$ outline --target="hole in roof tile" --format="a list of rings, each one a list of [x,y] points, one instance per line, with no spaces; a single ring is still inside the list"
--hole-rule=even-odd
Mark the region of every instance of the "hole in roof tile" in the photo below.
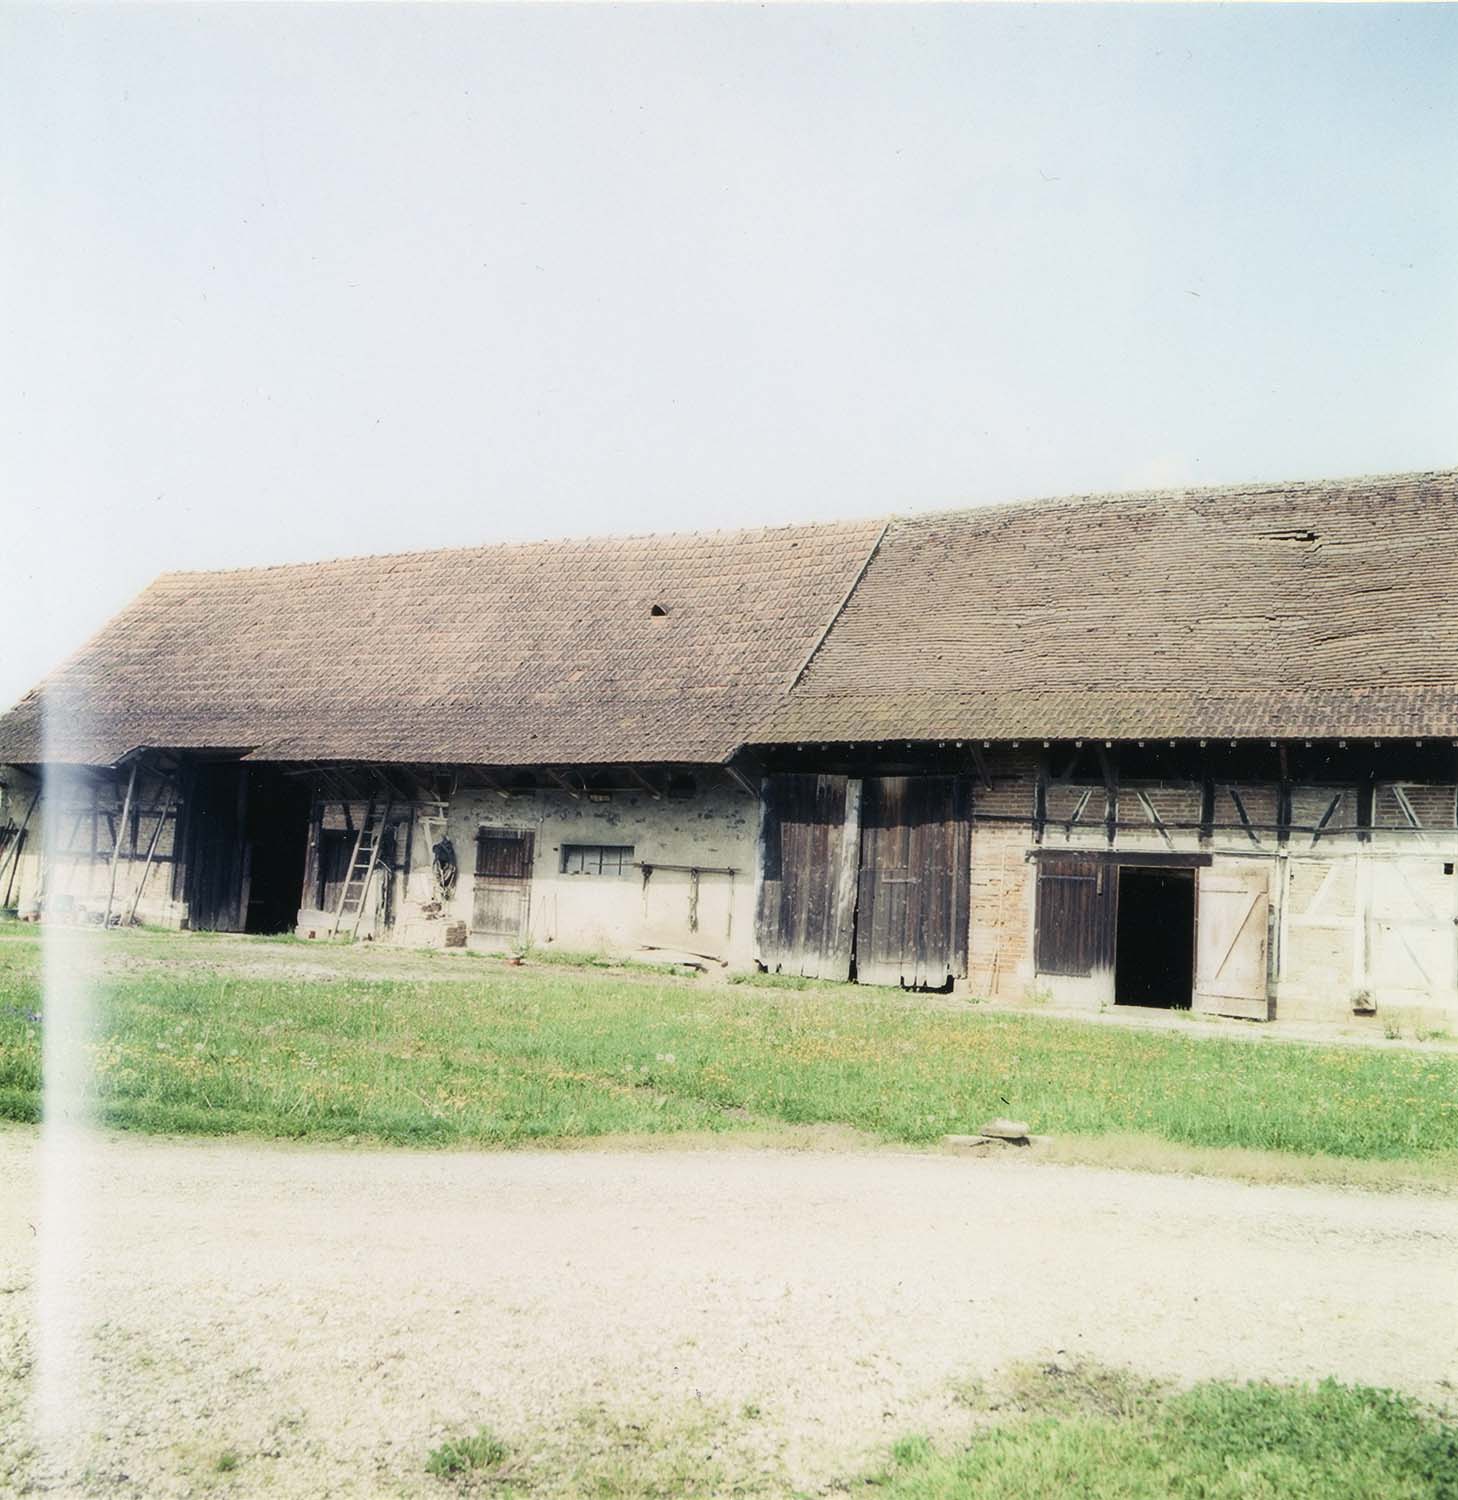
[[[668,613],[667,608],[660,604],[654,603],[651,608],[650,613],[652,617],[665,617]]]

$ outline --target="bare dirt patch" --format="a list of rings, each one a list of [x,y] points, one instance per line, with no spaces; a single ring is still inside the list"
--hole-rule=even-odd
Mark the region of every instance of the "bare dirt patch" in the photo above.
[[[1338,1376],[1449,1400],[1458,1340],[1452,1273],[1458,1242],[1458,1205],[1442,1199],[1277,1187],[905,1152],[416,1153],[99,1137],[76,1175],[92,1224],[83,1277],[91,1324],[82,1399],[91,1435],[79,1450],[26,1460],[27,1477],[58,1489],[127,1496],[225,1493],[442,1494],[425,1458],[445,1437],[487,1426],[514,1446],[596,1444],[653,1426],[693,1434],[691,1463],[768,1494],[822,1485],[863,1465],[906,1431],[938,1432],[959,1421],[956,1389],[1019,1360],[1092,1359],[1168,1379]],[[0,1334],[14,1372],[32,1343],[36,1132],[0,1130],[0,1177],[7,1185],[0,1242]]]

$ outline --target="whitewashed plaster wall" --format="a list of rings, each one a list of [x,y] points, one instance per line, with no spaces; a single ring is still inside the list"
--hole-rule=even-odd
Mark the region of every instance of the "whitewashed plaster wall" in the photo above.
[[[463,790],[450,803],[447,826],[460,869],[454,896],[443,918],[427,919],[421,910],[436,896],[425,824],[417,823],[408,876],[398,894],[395,940],[406,943],[441,943],[447,922],[471,923],[476,839],[481,828],[529,830],[535,842],[527,931],[532,945],[623,955],[649,947],[708,956],[743,969],[753,960],[753,906],[758,830],[758,800],[734,786],[714,786],[681,798],[615,790],[604,803],[554,790],[507,798],[491,790]],[[563,871],[564,845],[631,846],[634,866],[620,875],[571,874]],[[696,929],[690,926],[691,878],[688,869],[665,869],[670,865],[699,868]],[[656,866],[645,882],[640,866]]]

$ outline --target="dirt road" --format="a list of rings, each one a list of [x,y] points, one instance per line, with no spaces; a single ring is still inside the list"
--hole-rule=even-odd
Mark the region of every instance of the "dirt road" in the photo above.
[[[581,1412],[750,1414],[764,1470],[811,1487],[854,1469],[896,1437],[954,1420],[954,1385],[1019,1360],[1092,1358],[1152,1375],[1355,1379],[1451,1400],[1458,1338],[1458,1203],[1437,1199],[1269,1187],[1058,1166],[913,1154],[749,1152],[434,1154],[162,1141],[99,1137],[76,1175],[92,1228],[81,1274],[92,1325],[81,1406],[95,1434],[84,1455],[39,1457],[29,1473],[60,1493],[106,1494],[409,1494],[441,1491],[422,1463],[445,1433],[484,1422],[516,1441],[571,1424]],[[38,1198],[35,1131],[0,1129],[0,1311],[8,1355],[30,1343]]]

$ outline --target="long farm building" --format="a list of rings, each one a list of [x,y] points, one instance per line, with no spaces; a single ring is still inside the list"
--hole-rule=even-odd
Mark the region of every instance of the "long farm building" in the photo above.
[[[1257,1019],[1396,1015],[1437,1026],[1458,1020],[1458,473],[1440,472],[1343,481],[1073,498],[872,520],[716,533],[508,545],[162,577],[0,721],[0,904],[26,917],[515,950],[532,947],[664,955],[703,964],[1078,1006],[1159,1005]]]

